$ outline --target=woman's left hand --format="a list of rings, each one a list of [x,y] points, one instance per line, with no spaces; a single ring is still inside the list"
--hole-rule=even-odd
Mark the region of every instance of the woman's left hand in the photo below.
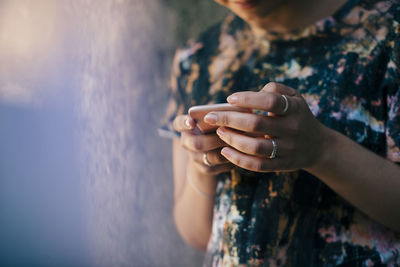
[[[268,112],[269,116],[258,115],[250,113],[230,112],[210,112],[204,119],[207,123],[220,126],[216,132],[224,142],[231,145],[222,149],[221,154],[234,164],[242,168],[258,172],[285,171],[310,168],[316,165],[324,157],[324,137],[328,128],[321,124],[313,115],[303,97],[295,90],[282,84],[276,83],[268,83],[261,91],[257,92],[248,91],[235,93],[228,97],[228,102],[233,105],[246,108],[259,110]],[[276,157],[270,158],[273,154],[274,146],[275,141]]]

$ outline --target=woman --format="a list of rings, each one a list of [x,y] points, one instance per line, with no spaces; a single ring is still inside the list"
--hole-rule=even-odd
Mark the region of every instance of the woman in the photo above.
[[[175,197],[174,216],[177,228],[184,240],[193,246],[207,250],[204,265],[209,266],[400,266],[400,108],[400,25],[400,10],[397,1],[357,0],[216,0],[234,13],[207,31],[196,41],[177,51],[170,86],[172,90],[165,129],[180,134],[173,142]],[[258,114],[231,112],[210,112],[204,119],[207,123],[220,126],[214,134],[199,134],[194,121],[186,115],[189,107],[195,105],[226,102],[233,105],[268,112],[268,116]],[[266,138],[254,137],[256,133]]]

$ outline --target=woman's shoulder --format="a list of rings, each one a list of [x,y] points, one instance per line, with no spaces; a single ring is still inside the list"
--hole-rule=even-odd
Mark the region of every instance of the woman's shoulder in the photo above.
[[[368,56],[372,53],[387,53],[392,49],[386,49],[393,38],[393,32],[399,23],[400,13],[399,4],[397,0],[349,0],[343,8],[333,16],[336,23],[333,29],[334,34],[339,34],[343,39],[341,45],[342,51],[355,52],[361,55]]]
[[[341,10],[343,11],[336,14],[336,19],[341,20],[348,27],[352,27],[356,29],[360,27],[366,29],[370,30],[370,34],[374,34],[382,35],[384,31],[381,29],[391,27],[395,22],[399,22],[400,16],[400,9],[398,0],[350,0],[347,4],[351,7],[347,11],[345,7]]]

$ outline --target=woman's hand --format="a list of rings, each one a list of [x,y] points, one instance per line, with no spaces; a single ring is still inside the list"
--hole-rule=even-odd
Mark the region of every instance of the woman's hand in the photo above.
[[[259,92],[243,92],[235,93],[228,97],[228,102],[233,105],[245,108],[255,109],[269,112],[269,116],[265,116],[248,113],[230,112],[209,112],[205,118],[207,123],[219,126],[217,133],[222,140],[230,146],[223,148],[221,152],[229,161],[238,166],[246,169],[259,172],[284,171],[309,168],[317,164],[323,156],[324,148],[324,136],[328,128],[324,126],[314,117],[307,104],[298,92],[282,84],[274,83],[269,83]],[[270,157],[274,148],[271,138],[276,143],[276,157],[272,159]],[[253,137],[258,135],[266,137]],[[287,100],[282,95],[286,96]]]
[[[175,118],[173,125],[175,130],[181,133],[180,143],[185,148],[194,164],[193,165],[198,172],[213,175],[228,171],[234,167],[226,158],[221,155],[221,148],[227,145],[215,133],[207,134],[202,134],[196,126],[195,122],[189,115],[180,115]]]

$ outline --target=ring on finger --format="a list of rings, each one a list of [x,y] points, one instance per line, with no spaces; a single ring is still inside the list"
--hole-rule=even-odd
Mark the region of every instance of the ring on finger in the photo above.
[[[286,95],[282,95],[282,97],[285,101],[285,106],[283,111],[282,114],[283,115],[286,113],[289,107],[289,101]]]
[[[271,154],[268,156],[270,160],[271,159],[277,158],[276,157],[278,148],[277,145],[276,141],[272,138],[269,138],[269,139],[271,142],[273,147],[272,150]]]
[[[204,152],[202,158],[203,158],[203,162],[206,166],[211,167],[212,167],[212,165],[209,161],[207,157],[207,152]]]

